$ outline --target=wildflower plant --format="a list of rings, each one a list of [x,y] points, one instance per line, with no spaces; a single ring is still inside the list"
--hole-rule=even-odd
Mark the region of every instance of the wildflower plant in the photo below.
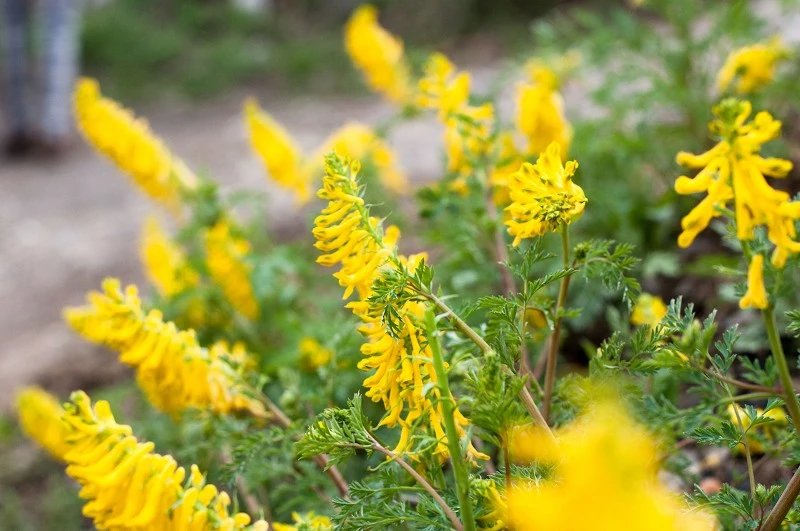
[[[515,107],[509,116],[495,94],[476,91],[472,76],[441,53],[431,53],[419,68],[406,58],[402,41],[380,25],[374,7],[358,7],[344,27],[345,48],[368,86],[394,106],[395,114],[383,125],[347,123],[309,152],[253,99],[244,103],[244,123],[255,158],[314,220],[297,241],[278,243],[262,225],[259,194],[232,194],[187,169],[133,113],[100,94],[96,81],[82,80],[75,89],[79,126],[89,141],[160,205],[179,214],[167,229],[152,217],[145,223],[140,253],[152,294],[108,278],[85,306],[65,310],[66,321],[81,336],[114,352],[133,371],[141,395],[132,426],[116,422],[110,403],[76,391],[63,406],[42,390],[25,390],[18,399],[20,425],[80,483],[85,514],[100,528],[294,529],[651,529],[658,530],[775,529],[800,523],[800,410],[792,372],[800,312],[795,309],[798,202],[772,179],[792,180],[793,165],[772,142],[780,137],[779,109],[758,112],[783,74],[779,62],[790,51],[773,42],[732,53],[717,76],[697,71],[696,49],[738,15],[720,6],[709,35],[697,36],[688,22],[694,11],[656,0],[638,7],[662,18],[673,43],[655,74],[625,55],[618,61],[655,83],[653,101],[615,92],[618,83],[593,100],[609,112],[601,118],[582,118],[562,88],[587,63],[568,50],[513,62]],[[414,191],[419,218],[399,218],[393,206],[411,202],[410,185],[391,143],[391,125],[429,111],[443,128],[442,177]],[[710,109],[712,147],[699,155],[679,152],[676,161],[688,171],[676,179],[674,153],[703,143]],[[641,23],[626,11],[613,28],[625,42],[637,38],[624,28]],[[553,42],[563,30],[600,22],[588,15],[550,28]],[[725,471],[705,470],[709,447],[724,452]],[[717,276],[702,289],[691,283],[709,260]],[[588,57],[602,63],[604,32],[597,28]],[[678,124],[657,118],[662,108],[678,109]],[[753,93],[754,99],[715,98],[720,92]],[[631,101],[646,118],[632,123]],[[707,486],[710,473],[721,476],[717,488]],[[758,460],[778,471],[765,475]]]

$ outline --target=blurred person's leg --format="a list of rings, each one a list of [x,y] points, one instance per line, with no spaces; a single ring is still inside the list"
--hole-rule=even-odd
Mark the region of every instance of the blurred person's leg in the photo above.
[[[31,26],[31,2],[27,0],[1,0],[3,10],[3,21],[4,45],[6,69],[5,75],[6,85],[6,110],[9,126],[7,132],[8,136],[4,148],[7,155],[18,155],[23,153],[31,147],[31,125],[29,120],[27,104],[28,68],[27,45],[28,33]]]
[[[41,120],[41,132],[44,145],[54,150],[59,150],[64,146],[72,129],[72,117],[71,94],[77,73],[79,48],[78,41],[79,11],[79,0],[39,0],[43,19],[42,68],[42,76],[43,104]]]

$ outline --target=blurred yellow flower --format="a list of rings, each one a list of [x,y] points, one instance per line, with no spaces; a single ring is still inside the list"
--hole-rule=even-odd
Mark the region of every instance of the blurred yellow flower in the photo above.
[[[308,370],[315,370],[328,364],[333,357],[333,353],[322,345],[316,340],[310,337],[304,337],[299,341],[298,348],[301,366]]]
[[[388,32],[377,22],[377,10],[372,5],[362,5],[355,10],[346,24],[344,36],[346,51],[357,68],[361,71],[370,87],[394,103],[409,104],[413,101],[413,87],[410,81],[409,69],[404,58],[402,41]]]
[[[374,130],[368,126],[355,122],[344,125],[329,136],[308,160],[306,164],[306,173],[312,175],[316,174],[324,168],[325,155],[332,152],[349,159],[370,160],[374,165],[382,184],[389,190],[400,195],[408,193],[409,185],[406,176],[397,164],[396,156],[394,152],[382,138],[378,137]]]
[[[65,454],[69,449],[66,439],[68,432],[68,427],[62,420],[64,411],[56,398],[38,387],[26,387],[16,395],[16,409],[20,425],[24,433],[35,441],[57,459],[63,460]]]
[[[253,98],[245,101],[244,114],[252,148],[260,156],[270,175],[278,184],[291,190],[300,204],[305,203],[310,199],[311,191],[310,175],[302,169],[301,152],[287,131],[259,106]]]
[[[752,308],[757,309],[766,309],[769,305],[769,299],[765,288],[763,275],[764,259],[762,254],[753,255],[748,267],[747,284],[747,291],[740,300],[739,305],[742,309]]]
[[[755,92],[772,82],[778,62],[789,57],[789,51],[783,44],[780,37],[774,37],[767,42],[743,47],[732,52],[727,58],[717,77],[717,87],[720,92],[726,92],[733,84],[735,93],[743,95]]]
[[[658,531],[709,531],[718,529],[714,516],[702,510],[690,508],[677,494],[671,492],[658,480],[658,460],[657,446],[648,433],[631,419],[620,405],[604,400],[593,404],[588,412],[557,433],[557,446],[551,445],[538,455],[536,444],[522,433],[523,440],[515,443],[520,446],[525,445],[537,463],[555,465],[553,477],[537,483],[518,481],[507,494],[509,528],[517,531],[564,530],[616,531],[623,529]]]
[[[728,419],[735,427],[740,428],[739,422],[741,421],[741,428],[746,432],[747,442],[747,446],[751,453],[758,454],[764,453],[765,449],[761,441],[757,438],[753,432],[756,431],[763,437],[772,438],[775,434],[775,426],[787,426],[788,418],[782,407],[775,407],[765,412],[762,408],[756,408],[756,414],[760,417],[772,418],[772,422],[765,424],[759,424],[751,429],[752,422],[750,418],[747,414],[745,408],[733,402],[727,406],[726,411],[728,415]],[[735,448],[741,452],[745,450],[745,444],[741,443]]]
[[[117,279],[106,279],[103,284],[103,293],[91,292],[88,296],[88,306],[66,309],[63,314],[71,327],[88,340],[105,346],[119,353],[121,362],[136,369],[137,382],[155,407],[170,414],[178,414],[188,408],[206,409],[221,413],[244,410],[261,417],[266,416],[264,406],[254,397],[255,393],[245,382],[242,372],[246,364],[241,363],[241,352],[230,353],[224,344],[217,344],[208,349],[199,346],[194,330],[180,331],[172,322],[165,322],[157,309],[144,313],[135,285],[128,286],[124,293]]]
[[[788,193],[774,189],[767,183],[766,177],[784,178],[792,168],[791,161],[775,158],[764,158],[758,154],[762,145],[778,136],[782,124],[766,112],[759,112],[752,121],[747,122],[752,110],[750,103],[730,98],[725,100],[714,108],[715,118],[708,128],[720,137],[720,141],[708,151],[699,155],[680,152],[675,160],[684,167],[701,169],[695,177],[679,176],[675,183],[675,190],[682,195],[707,192],[707,196],[681,220],[682,231],[678,239],[679,246],[685,248],[692,244],[697,235],[709,225],[711,219],[722,214],[733,199],[737,236],[741,241],[754,239],[756,226],[766,226],[768,239],[776,246],[771,261],[777,267],[783,267],[789,255],[800,252],[800,242],[796,241],[795,221],[800,218],[800,202],[791,201]]]
[[[637,326],[647,325],[651,327],[658,325],[668,312],[668,308],[661,297],[646,293],[642,293],[638,298],[631,315],[631,323]]]
[[[84,517],[92,518],[97,529],[158,529],[162,530],[203,529],[268,531],[268,523],[260,520],[250,525],[251,518],[245,513],[229,514],[231,501],[228,494],[207,483],[196,465],[192,465],[188,480],[184,468],[178,466],[173,457],[154,453],[154,443],[137,441],[130,426],[117,424],[108,402],[99,400],[93,406],[88,396],[80,390],[72,394],[63,417],[70,430],[68,438],[70,449],[65,456],[67,474],[81,485],[80,497],[87,501],[83,508]]]
[[[259,308],[251,280],[252,266],[245,260],[250,251],[250,245],[248,241],[235,235],[231,229],[231,223],[222,218],[210,229],[205,232],[206,263],[210,274],[213,279],[222,289],[226,298],[236,310],[252,321],[259,316]]]
[[[581,187],[573,182],[572,178],[578,166],[577,161],[569,161],[562,165],[559,143],[552,142],[540,156],[535,164],[523,163],[520,169],[509,178],[509,186],[511,204],[505,209],[509,216],[505,223],[508,227],[508,231],[514,238],[513,245],[517,245],[524,239],[540,236],[547,232],[557,231],[562,225],[569,224],[581,215],[587,200]]]
[[[536,63],[529,67],[531,81],[522,84],[518,87],[516,123],[517,127],[527,140],[527,150],[530,155],[537,156],[542,152],[553,142],[559,143],[562,156],[566,159],[572,137],[572,129],[565,117],[563,107],[563,101],[558,91],[558,80],[556,75],[551,69]]]
[[[322,515],[318,515],[313,512],[309,512],[302,515],[293,511],[292,516],[293,524],[287,524],[276,522],[272,523],[272,531],[301,531],[328,531],[333,529],[333,525],[329,518]]]
[[[471,78],[468,72],[456,72],[454,66],[444,54],[436,53],[429,58],[425,67],[425,75],[419,82],[418,106],[437,110],[439,119],[445,127],[444,140],[448,161],[448,171],[469,174],[474,168],[478,160],[488,155],[492,147],[492,137],[494,126],[494,107],[488,103],[476,106],[469,104]]]
[[[141,236],[140,255],[147,277],[161,295],[168,297],[178,294],[198,284],[199,276],[190,266],[181,248],[169,238],[156,217],[151,216],[146,219]]]
[[[184,163],[167,150],[160,139],[153,134],[145,121],[138,119],[129,111],[112,100],[102,96],[97,80],[82,77],[77,83],[73,97],[76,125],[89,143],[99,152],[110,158],[124,172],[131,176],[134,182],[153,199],[166,205],[174,211],[180,206],[181,191],[194,188],[197,179]]]

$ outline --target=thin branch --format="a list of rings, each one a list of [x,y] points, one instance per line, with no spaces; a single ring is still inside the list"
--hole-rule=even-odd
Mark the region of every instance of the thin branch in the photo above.
[[[393,461],[397,463],[417,481],[417,483],[429,493],[441,508],[453,526],[458,531],[463,531],[463,525],[454,511],[448,506],[446,502],[426,478],[418,472],[401,457],[386,448],[367,431],[367,435],[371,441],[373,448],[380,453],[388,457]]]
[[[800,468],[798,468],[788,483],[786,487],[770,513],[764,521],[758,531],[774,531],[779,528],[800,493]]]
[[[328,456],[323,454],[312,457],[316,465],[327,474],[336,487],[342,497],[347,497],[349,492],[348,484],[338,469],[335,465],[330,466]],[[277,424],[284,428],[290,427],[292,423],[291,419],[273,402],[265,395],[262,395],[262,399],[272,415]]]

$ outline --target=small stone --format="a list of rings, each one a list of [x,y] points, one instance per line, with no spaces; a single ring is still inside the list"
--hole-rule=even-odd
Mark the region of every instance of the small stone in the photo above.
[[[701,480],[699,484],[700,489],[707,495],[712,495],[717,493],[721,491],[722,484],[720,480],[714,477],[706,477]]]

